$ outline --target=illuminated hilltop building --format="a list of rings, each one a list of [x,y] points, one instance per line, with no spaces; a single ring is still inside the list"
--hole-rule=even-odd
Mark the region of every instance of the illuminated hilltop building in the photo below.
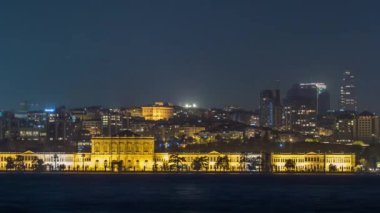
[[[167,120],[174,116],[174,109],[173,105],[169,103],[159,102],[155,102],[155,104],[151,106],[143,106],[142,109],[142,115],[145,119],[146,120],[151,120],[155,121],[162,120]]]

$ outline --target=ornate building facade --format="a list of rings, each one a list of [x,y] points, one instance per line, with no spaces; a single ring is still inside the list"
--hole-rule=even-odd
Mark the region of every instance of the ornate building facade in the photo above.
[[[339,153],[335,154],[329,154],[317,153],[309,152],[311,153],[299,154],[288,154],[282,153],[276,154],[272,153],[271,158],[272,172],[285,172],[289,171],[300,172],[353,172],[355,168],[355,154],[343,154]]]
[[[155,153],[154,148],[154,137],[134,137],[97,137],[92,139],[92,149],[90,153],[62,153],[56,152],[36,153],[29,151],[21,153],[15,153],[6,152],[0,153],[0,170],[15,170],[16,168],[9,167],[10,164],[15,164],[22,165],[23,170],[32,170],[37,160],[42,160],[47,170],[101,172],[101,171],[126,172],[164,171],[174,171],[233,172],[241,172],[248,171],[252,172],[269,171],[268,164],[273,172],[284,172],[288,171],[303,172],[327,172],[331,171],[338,172],[353,172],[355,165],[355,154],[327,154],[317,153],[295,154],[277,154],[272,153],[269,158],[265,155],[252,153],[220,153],[215,151],[208,153]],[[201,167],[197,169],[193,166],[197,160],[201,163]]]
[[[92,145],[91,159],[94,168],[99,169],[107,170],[107,166],[108,167],[113,170],[140,171],[148,171],[152,170],[154,153],[154,137],[98,137],[92,139]]]
[[[155,121],[162,120],[167,120],[171,118],[174,114],[174,107],[170,104],[162,102],[157,102],[153,105],[149,106],[143,106],[142,109],[142,115],[145,119],[146,120],[151,120]]]
[[[207,153],[177,153],[178,157],[182,159],[180,167],[181,167],[181,171],[190,171],[195,170],[191,167],[193,163],[196,158],[205,158],[205,166],[199,171],[207,171],[211,172],[226,171],[236,172],[243,171],[261,171],[261,154],[247,153],[244,154],[240,153],[221,153],[214,151]],[[157,171],[164,171],[168,169],[164,167],[170,166],[170,156],[173,154],[165,153],[157,153],[155,155],[156,167]],[[224,163],[220,163],[222,158],[226,159]]]

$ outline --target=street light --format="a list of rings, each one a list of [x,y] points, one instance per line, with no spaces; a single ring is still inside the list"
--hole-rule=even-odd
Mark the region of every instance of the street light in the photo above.
[[[57,170],[57,165],[58,155],[56,154],[54,154],[54,160],[55,166],[55,170]]]
[[[105,172],[107,170],[107,166],[108,164],[107,160],[104,160],[104,164]]]
[[[82,169],[84,172],[84,164],[85,158],[85,154],[80,155],[82,156]]]
[[[95,163],[95,171],[97,171],[97,167],[98,167],[99,160],[96,160]]]

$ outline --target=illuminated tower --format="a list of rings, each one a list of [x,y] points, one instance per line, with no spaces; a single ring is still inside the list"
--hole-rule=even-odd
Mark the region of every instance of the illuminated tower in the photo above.
[[[339,104],[340,110],[349,111],[357,111],[357,100],[356,93],[355,78],[351,71],[345,71],[343,75],[342,83],[340,91],[340,102]]]

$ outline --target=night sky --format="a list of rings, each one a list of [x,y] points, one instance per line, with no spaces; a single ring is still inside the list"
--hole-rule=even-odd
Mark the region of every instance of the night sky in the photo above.
[[[250,109],[257,108],[260,89],[276,88],[276,80],[280,80],[282,95],[294,82],[319,81],[327,83],[332,96],[332,107],[337,105],[338,90],[343,71],[348,68],[356,74],[360,108],[380,112],[380,101],[378,97],[380,72],[380,1],[260,1],[194,1],[109,1],[27,1],[1,1],[0,6],[0,86],[1,96],[0,107],[4,109],[15,108],[20,101],[27,100],[49,105],[65,105],[71,107],[90,105],[127,106],[145,104],[158,100],[170,101],[179,104],[195,102],[204,107],[214,106],[237,105]]]

